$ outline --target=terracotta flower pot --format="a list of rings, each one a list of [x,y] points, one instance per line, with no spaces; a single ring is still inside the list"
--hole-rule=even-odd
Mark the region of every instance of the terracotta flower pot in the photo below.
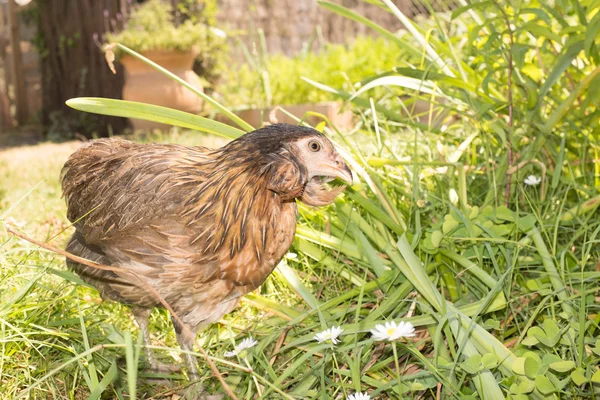
[[[176,109],[196,114],[200,112],[203,104],[202,99],[192,92],[143,62],[129,55],[124,55],[120,61],[125,67],[125,84],[123,88],[123,100],[142,102]],[[196,53],[191,50],[186,52],[159,50],[141,53],[146,57],[170,71],[198,89],[202,90],[201,82],[198,76],[193,72],[192,68]],[[166,129],[168,125],[136,119],[130,119],[134,129]]]

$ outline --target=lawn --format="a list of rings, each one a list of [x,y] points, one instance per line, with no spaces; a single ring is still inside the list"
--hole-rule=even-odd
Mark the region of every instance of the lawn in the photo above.
[[[377,399],[415,398],[500,399],[584,399],[600,397],[599,282],[600,129],[599,2],[557,2],[555,9],[534,1],[509,6],[490,2],[477,3],[413,24],[387,0],[382,2],[409,30],[401,36],[387,31],[338,4],[320,0],[321,6],[372,27],[380,36],[409,55],[409,62],[334,87],[306,76],[289,76],[309,93],[313,89],[343,101],[356,117],[355,129],[342,133],[326,121],[316,127],[333,139],[358,178],[331,206],[320,209],[301,207],[296,238],[289,254],[261,287],[245,297],[239,308],[197,338],[238,398],[341,399],[362,391]],[[0,232],[1,254],[0,301],[1,342],[0,381],[4,398],[117,398],[167,396],[188,383],[180,372],[151,381],[137,356],[138,332],[126,307],[103,300],[65,268],[63,258]],[[78,143],[13,148],[1,152],[0,217],[14,219],[28,235],[62,248],[70,234],[58,185],[59,168]],[[151,318],[152,347],[164,362],[177,363],[181,358],[167,313],[156,309]],[[415,337],[380,341],[369,332],[382,323],[408,321],[416,327]],[[228,137],[239,136],[253,127],[225,128],[190,115],[184,123]],[[225,392],[198,352],[204,383],[210,392]],[[154,140],[198,144],[204,139],[196,132],[150,138]],[[87,110],[126,114],[131,111],[112,102],[104,109],[85,101],[70,103]],[[336,327],[343,329],[339,343],[315,341],[315,334]],[[285,60],[275,57],[271,62],[311,74],[304,60]],[[251,336],[257,345],[231,358],[225,354]],[[426,113],[413,117],[411,109],[418,100],[428,105]],[[227,108],[213,102],[214,110],[227,115]],[[277,67],[261,69],[261,79]],[[183,122],[167,112],[174,124]]]

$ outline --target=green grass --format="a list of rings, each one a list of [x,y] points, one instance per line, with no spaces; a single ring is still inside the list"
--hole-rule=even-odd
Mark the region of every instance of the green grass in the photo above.
[[[331,87],[308,77],[302,82],[346,100],[358,118],[355,130],[341,133],[329,125],[327,130],[359,178],[332,206],[322,209],[301,208],[297,237],[285,263],[256,291],[246,296],[237,310],[199,336],[199,341],[239,398],[341,399],[356,391],[367,391],[374,398],[588,399],[600,397],[598,314],[600,169],[597,27],[600,3],[560,2],[554,10],[532,0],[513,7],[484,1],[420,23],[400,38],[338,5],[323,1],[322,6],[370,26],[385,37],[422,54],[418,65],[398,67],[345,87]],[[137,367],[137,331],[125,306],[106,302],[65,269],[62,258],[1,233],[0,384],[5,398],[127,398],[135,392],[139,398],[176,389],[187,382],[176,373],[168,384],[151,383]],[[22,230],[33,236],[63,247],[69,232],[58,187],[58,170],[74,144],[16,149],[0,153],[2,177],[0,184],[1,215],[28,222]],[[179,354],[167,312],[156,310],[150,318],[154,349],[163,361],[177,361]],[[368,331],[380,322],[403,319],[417,326],[416,338],[392,343],[374,342]],[[125,109],[113,102],[78,100],[69,104],[90,111],[112,113],[147,112],[147,105]],[[165,110],[161,117],[229,137],[240,133]],[[339,345],[319,344],[312,338],[318,332],[335,325],[345,329]],[[240,358],[224,359],[224,353],[250,334],[259,344]],[[203,140],[196,133],[147,139],[193,143]],[[204,384],[213,392],[224,392],[202,360]],[[429,103],[429,111],[416,120],[409,114],[416,99]],[[528,174],[544,178],[538,187],[524,184]],[[383,2],[403,22],[405,18],[387,0]],[[420,80],[424,90],[414,90]]]

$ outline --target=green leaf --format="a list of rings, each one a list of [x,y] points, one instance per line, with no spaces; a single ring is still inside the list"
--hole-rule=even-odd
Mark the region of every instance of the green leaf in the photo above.
[[[528,336],[521,341],[522,344],[529,347],[537,345],[540,342],[536,338],[532,336]]]
[[[547,395],[556,391],[555,387],[549,379],[543,375],[539,375],[535,377],[535,386],[542,394]]]
[[[492,353],[486,353],[488,354],[484,354],[481,360],[481,364],[482,364],[484,368],[491,369],[495,368],[498,364],[499,362],[499,358],[496,354]]]
[[[552,362],[554,363],[549,364],[549,366],[552,370],[563,373],[572,370],[576,365],[574,361],[570,360],[565,360],[567,361]]]
[[[532,228],[534,227],[537,221],[535,215],[531,214],[529,214],[524,217],[518,218],[516,221],[518,228],[523,232],[527,232]]]
[[[600,13],[597,13],[591,21],[587,27],[586,32],[586,37],[584,43],[584,49],[587,56],[590,57],[592,52],[591,53],[592,47],[599,36],[600,30]]]
[[[519,30],[525,32],[529,32],[539,37],[545,37],[559,43],[562,42],[561,36],[553,32],[547,27],[539,24],[535,21],[531,21],[522,25]]]
[[[585,372],[582,367],[577,367],[571,374],[571,378],[576,385],[580,386],[588,382],[588,380],[585,376]]]
[[[565,52],[558,58],[551,71],[544,83],[541,87],[539,91],[538,104],[536,108],[539,109],[543,101],[543,99],[551,88],[558,80],[571,64],[573,60],[583,49],[584,45],[584,41],[580,41],[566,48]]]
[[[431,241],[434,248],[439,248],[439,246],[443,238],[443,235],[441,231],[437,230],[431,233]]]
[[[600,383],[600,370],[598,370],[592,375],[591,380],[592,382],[596,383]]]
[[[459,226],[459,222],[455,219],[454,219],[452,215],[448,214],[444,216],[444,222],[442,226],[442,233],[447,234]]]
[[[493,210],[493,215],[497,218],[501,220],[507,221],[514,222],[515,220],[514,212],[504,206],[500,206]]]
[[[458,17],[469,10],[482,9],[482,10],[494,4],[491,0],[487,0],[489,1],[476,2],[463,6],[457,8],[452,12],[451,17],[452,21]]]
[[[400,76],[385,76],[368,83],[355,93],[352,96],[349,100],[351,101],[365,92],[371,89],[381,86],[398,86],[406,89],[423,92],[432,95],[442,97],[446,97],[436,86],[433,82],[429,81],[423,80]]]
[[[517,357],[511,366],[512,370],[517,374],[521,375],[525,375],[525,364],[526,358],[524,357]]]
[[[469,211],[469,219],[473,220],[474,219],[479,215],[480,210],[478,206],[473,206]]]
[[[83,97],[68,100],[66,103],[69,107],[82,111],[99,114],[129,118],[135,118],[167,124],[214,134],[235,140],[246,132],[222,123],[181,111],[165,107],[136,102],[120,100],[99,98]]]
[[[524,378],[522,382],[518,384],[518,394],[523,394],[530,393],[534,390],[536,386],[535,382],[529,379],[525,378]]]
[[[525,360],[524,365],[524,371],[527,377],[534,379],[537,375],[540,369],[540,363],[533,358],[529,357],[528,356]]]
[[[463,369],[468,373],[472,374],[476,374],[484,368],[482,364],[482,356],[479,354],[475,354],[470,357],[464,362],[460,364]]]
[[[553,319],[548,318],[543,321],[542,325],[545,333],[546,333],[547,337],[550,338],[560,335],[561,331],[560,327],[558,325]]]

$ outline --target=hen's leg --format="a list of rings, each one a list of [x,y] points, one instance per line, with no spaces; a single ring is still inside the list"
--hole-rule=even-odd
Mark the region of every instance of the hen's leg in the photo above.
[[[200,377],[198,372],[197,361],[196,357],[187,353],[183,353],[183,355],[188,373],[189,380],[195,382],[186,390],[185,397],[187,399],[199,400],[212,399],[219,399],[222,397],[220,396],[213,397],[208,395],[204,392],[204,388],[201,382],[199,382]],[[175,329],[178,342],[182,350],[189,352],[193,351],[193,345],[195,341],[195,330],[188,325],[187,324],[185,329],[172,317],[172,321]]]
[[[193,351],[193,346],[195,339],[195,331],[191,329],[189,325],[186,326],[187,329],[183,329],[179,323],[172,317],[172,320],[175,330],[178,342],[182,350],[187,351]],[[187,353],[183,353],[184,358],[190,380],[198,380],[199,378],[197,363],[196,357],[192,355]]]
[[[145,351],[146,359],[152,371],[157,373],[174,372],[178,370],[177,366],[162,363],[157,361],[148,345],[151,345],[150,336],[148,326],[148,320],[151,313],[151,308],[133,307],[131,309],[135,319],[143,336],[145,347]]]

